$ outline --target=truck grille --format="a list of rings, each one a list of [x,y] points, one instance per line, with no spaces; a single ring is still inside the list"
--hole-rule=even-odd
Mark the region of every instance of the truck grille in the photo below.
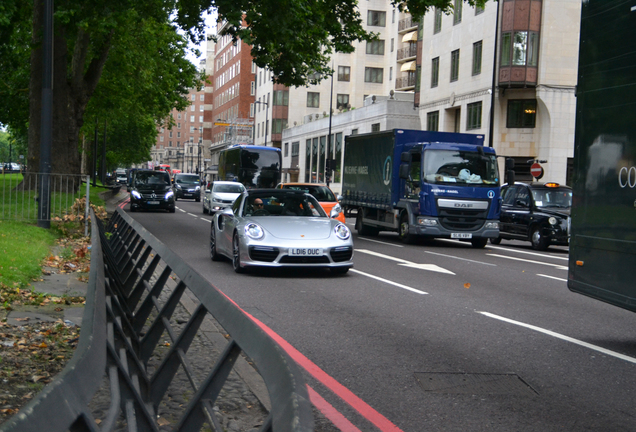
[[[468,231],[480,229],[483,225],[488,215],[488,210],[470,209],[461,209],[439,208],[438,211],[440,224],[446,229],[454,231]]]

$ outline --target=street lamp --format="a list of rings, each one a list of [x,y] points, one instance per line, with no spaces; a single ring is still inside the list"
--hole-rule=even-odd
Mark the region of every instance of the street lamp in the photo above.
[[[260,101],[256,101],[253,103],[258,104],[263,104],[266,106],[266,110],[265,129],[264,142],[265,146],[267,144],[268,124],[268,107],[269,103],[268,102]]]

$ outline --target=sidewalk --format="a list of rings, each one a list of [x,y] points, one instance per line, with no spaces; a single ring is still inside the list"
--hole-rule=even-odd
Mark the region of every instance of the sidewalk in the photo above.
[[[17,306],[7,314],[7,324],[18,326],[40,322],[54,322],[61,319],[70,324],[81,326],[84,306],[76,304],[56,304],[38,306],[28,305]],[[43,268],[48,274],[43,273],[40,281],[35,281],[31,283],[34,291],[60,297],[74,297],[78,296],[85,297],[88,284],[79,280],[80,273],[70,272],[62,273],[56,268]],[[110,218],[119,205],[129,197],[128,193],[123,186],[116,195],[112,195],[108,192],[104,193],[111,196],[102,196],[106,202],[106,210]],[[57,254],[54,249],[53,254]]]

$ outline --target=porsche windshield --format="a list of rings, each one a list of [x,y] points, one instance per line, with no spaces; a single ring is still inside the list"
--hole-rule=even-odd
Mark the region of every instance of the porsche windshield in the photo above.
[[[499,178],[498,167],[495,155],[487,154],[481,154],[475,152],[452,150],[426,150],[424,154],[423,173],[425,182],[433,184],[452,184],[491,185],[499,183]]]

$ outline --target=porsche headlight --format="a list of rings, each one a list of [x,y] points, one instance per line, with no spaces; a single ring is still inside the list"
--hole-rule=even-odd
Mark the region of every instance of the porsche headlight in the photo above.
[[[550,217],[548,220],[549,224],[552,225],[556,225],[557,223],[557,219],[554,217]]]
[[[166,199],[167,200],[174,195],[173,191],[169,191],[165,194],[164,199]]]
[[[344,224],[340,223],[334,229],[334,231],[336,235],[339,239],[344,240],[348,239],[350,237],[351,233],[348,227],[347,228]]]
[[[244,230],[246,235],[250,238],[255,239],[259,239],[263,237],[264,236],[264,232],[262,228],[258,225],[254,223],[250,223],[245,226]]]
[[[131,193],[136,199],[141,199],[141,195],[138,191],[134,190],[132,190]]]

